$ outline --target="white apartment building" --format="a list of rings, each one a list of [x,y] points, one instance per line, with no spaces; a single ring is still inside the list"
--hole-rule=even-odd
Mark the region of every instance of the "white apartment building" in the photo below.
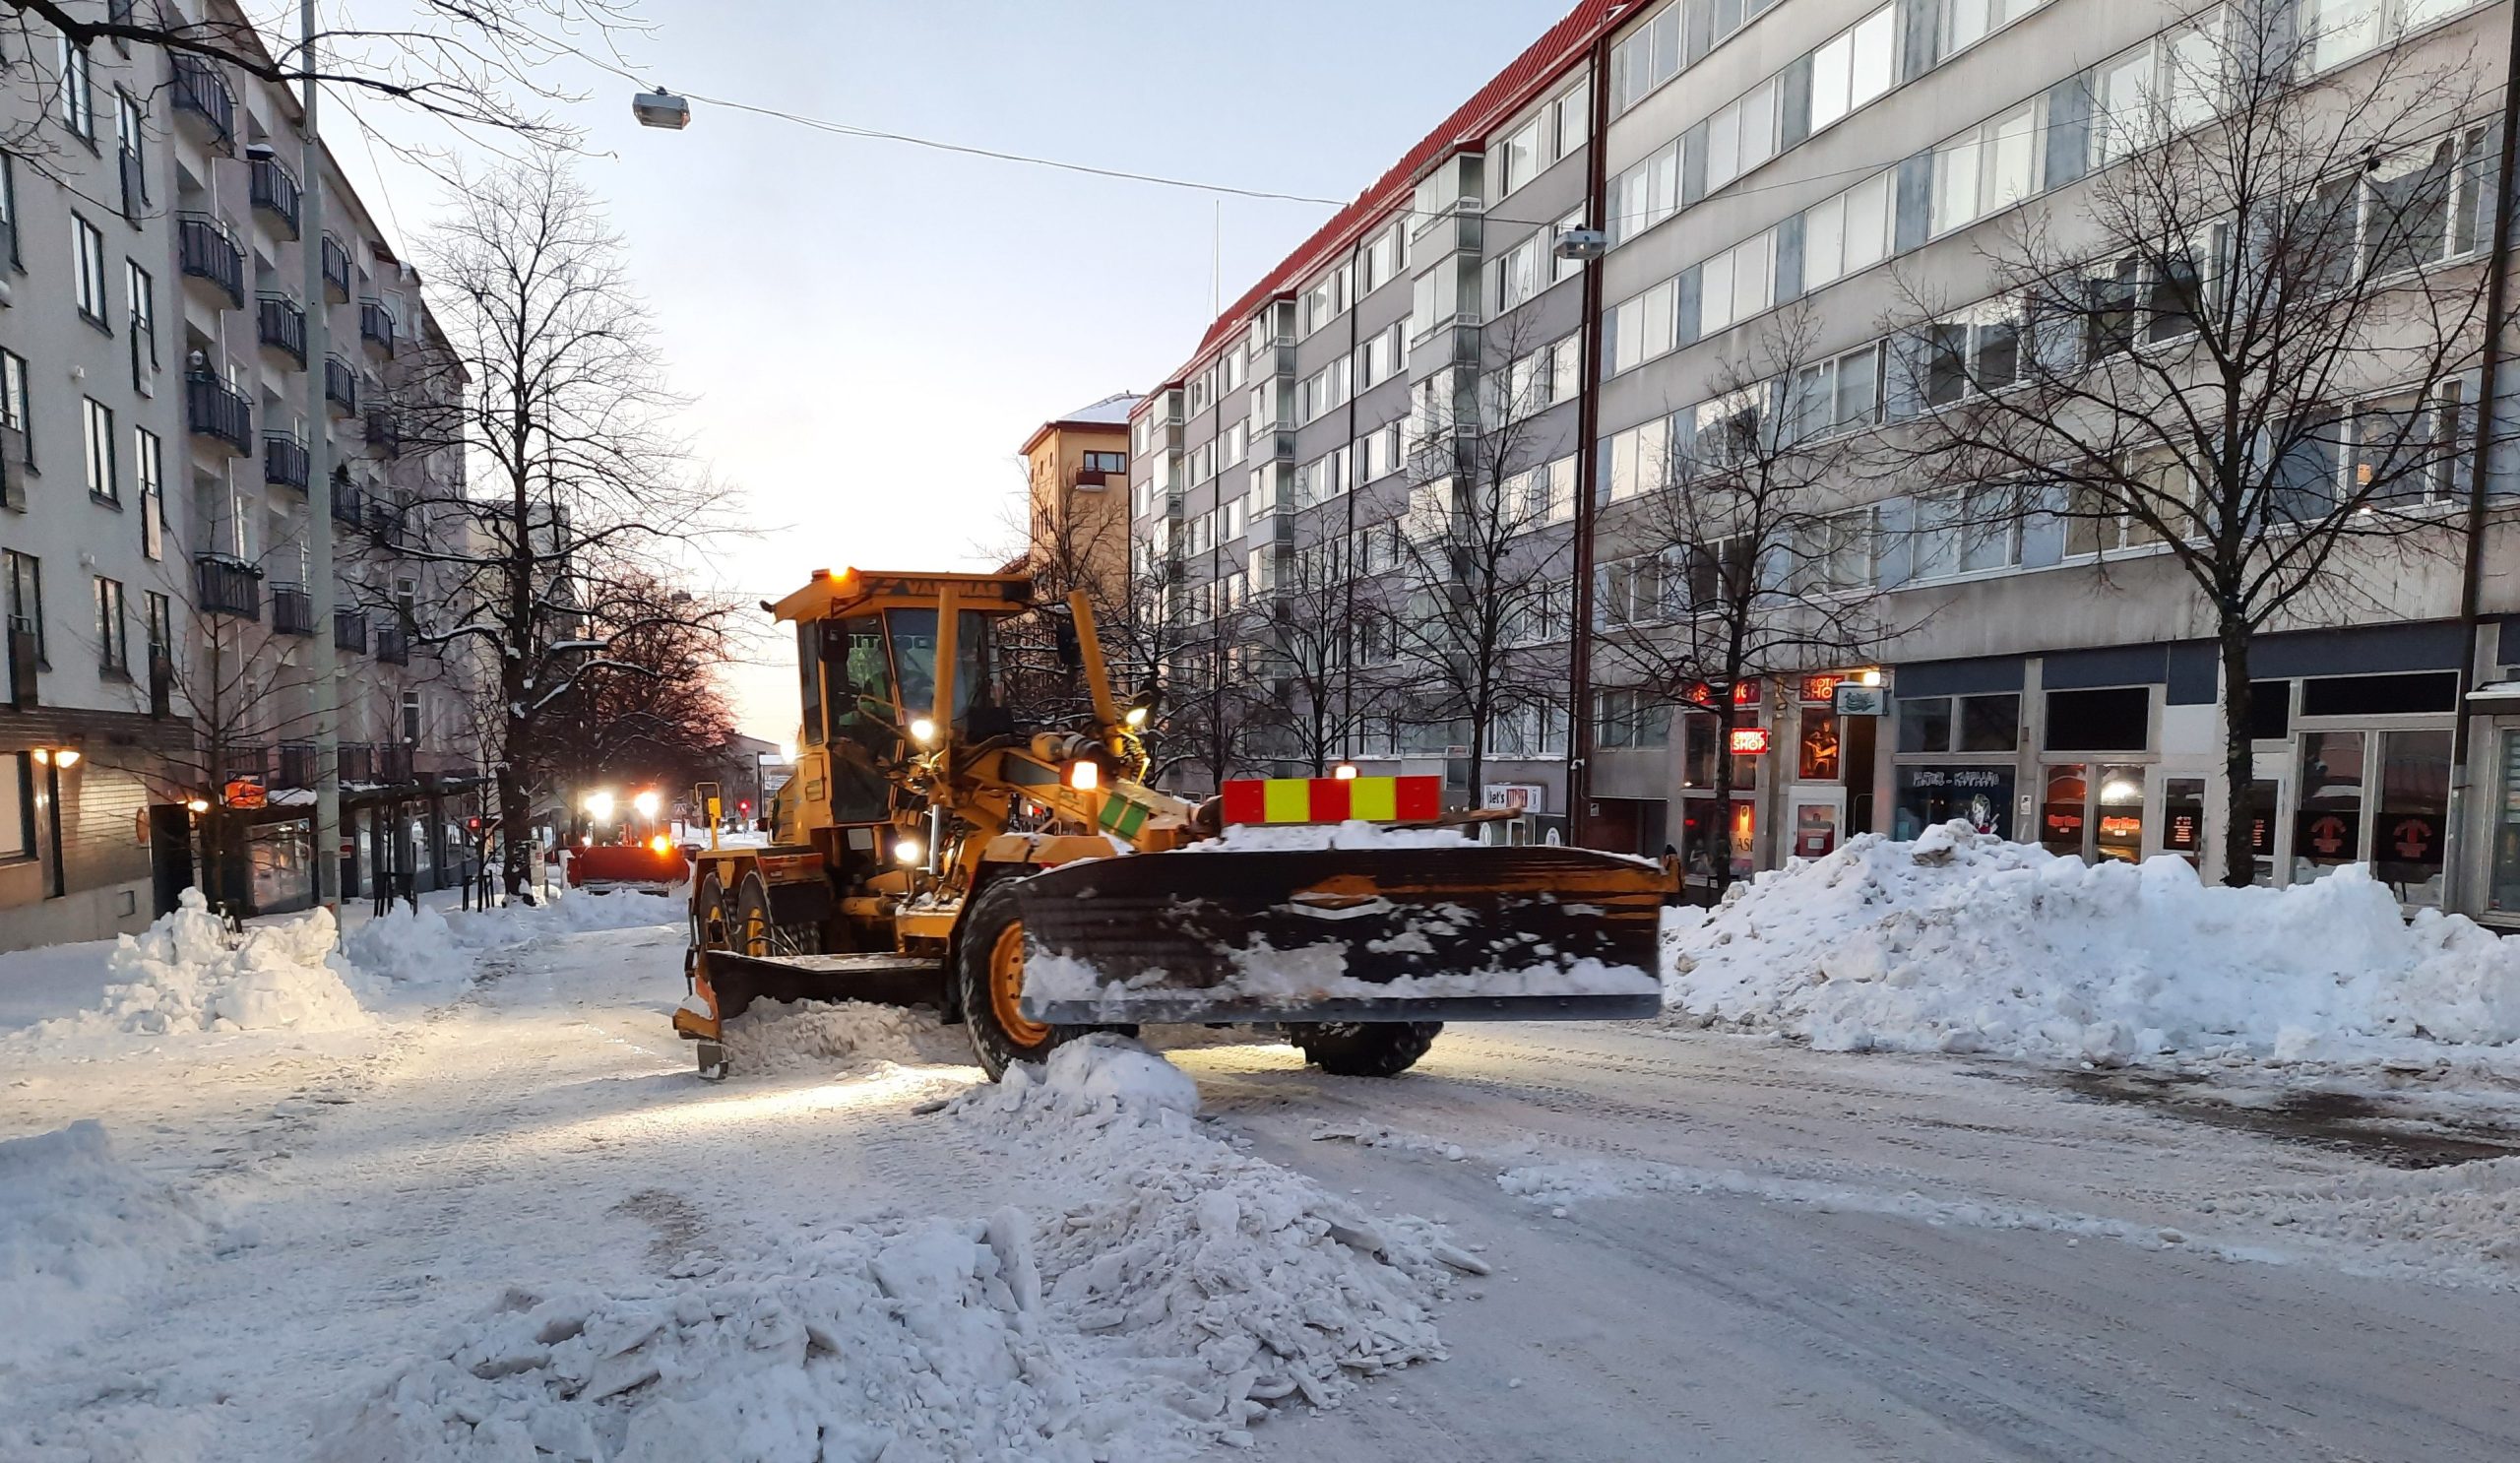
[[[1228,309],[1133,417],[1132,518],[1138,564],[1184,624],[1184,675],[1273,653],[1253,615],[1313,550],[1343,543],[1361,578],[1388,577],[1429,488],[1415,421],[1517,415],[1511,461],[1486,463],[1559,593],[1535,599],[1515,632],[1563,692],[1493,718],[1480,787],[1461,786],[1463,725],[1410,722],[1405,698],[1361,721],[1340,752],[1373,771],[1449,771],[1456,800],[1525,808],[1523,834],[1764,868],[1866,831],[1905,832],[1954,816],[2085,859],[2211,854],[2221,760],[2213,617],[2190,582],[2134,529],[2014,516],[1997,529],[1971,521],[1955,488],[1888,468],[1826,488],[1856,533],[1837,570],[1884,604],[1879,638],[1745,683],[1733,698],[1765,750],[1735,757],[1732,805],[1714,805],[1714,718],[1623,679],[1606,638],[1691,611],[1670,604],[1683,566],[1649,521],[1678,445],[1791,412],[1795,429],[1899,440],[1945,402],[1926,376],[1980,384],[2024,338],[2018,312],[1989,299],[2006,238],[2086,227],[2095,186],[2129,158],[2130,117],[2171,130],[2208,114],[2168,80],[2221,5],[2072,0],[1591,0],[1579,5]],[[2340,567],[2368,593],[2294,606],[2268,624],[2251,660],[2252,802],[2259,877],[2288,883],[2366,860],[2406,903],[2520,917],[2520,729],[2497,690],[2520,661],[2507,524],[2490,518],[2473,616],[2454,556],[2397,568]],[[2374,190],[2438,165],[2440,229],[2416,260],[2485,286],[2512,5],[2442,0],[2300,0],[2280,11],[2319,83],[2347,94],[2410,55],[2455,70],[2475,90],[2403,154],[2374,155],[2346,187]],[[1741,386],[1742,362],[1790,319],[1802,350],[1796,377]],[[2462,423],[2479,418],[2473,370],[2420,409]],[[1246,771],[1311,771],[1266,740],[1240,754]],[[1391,646],[1361,620],[1351,659],[1367,668]],[[2159,282],[2129,280],[2130,321],[2152,318]],[[2447,522],[2467,490],[2447,477],[2428,491]],[[1464,472],[1468,427],[1433,447]],[[2507,404],[2481,413],[2489,440],[2507,432]],[[1595,249],[1557,243],[1587,225],[1606,235]],[[2488,490],[2499,499],[2507,465],[2488,456]],[[2455,827],[2451,787],[2475,790]]]
[[[395,551],[427,527],[397,514],[422,474],[453,481],[461,463],[453,451],[404,451],[399,428],[410,394],[454,389],[443,370],[411,371],[433,330],[409,270],[328,157],[324,237],[303,238],[296,98],[212,58],[108,42],[80,55],[32,20],[32,54],[10,56],[0,86],[0,223],[9,246],[0,332],[9,489],[0,524],[13,636],[11,706],[0,710],[0,949],[140,928],[189,881],[245,911],[293,908],[312,899],[313,636],[335,636],[350,881],[381,864],[432,876],[447,846],[445,797],[476,772],[462,711],[466,690],[409,643],[408,625],[430,595],[430,576]],[[335,625],[312,622],[307,446],[316,431],[331,443],[337,577]],[[325,310],[332,343],[322,361],[307,358],[308,308]],[[323,249],[324,298],[303,299],[303,249]],[[183,0],[187,19],[242,22],[227,0]],[[308,371],[322,370],[327,410],[308,419]]]

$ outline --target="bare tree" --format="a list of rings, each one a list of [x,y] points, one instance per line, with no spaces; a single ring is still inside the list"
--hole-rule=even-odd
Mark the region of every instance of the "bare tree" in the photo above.
[[[711,775],[735,728],[731,709],[717,673],[728,658],[724,640],[738,606],[724,596],[711,603],[634,563],[610,577],[616,588],[587,619],[586,637],[605,643],[603,655],[575,677],[568,693],[544,720],[534,763],[566,785],[580,787],[608,782],[686,788]]]
[[[1241,630],[1256,648],[1260,673],[1253,678],[1268,694],[1254,697],[1253,728],[1276,750],[1316,777],[1327,776],[1334,761],[1354,751],[1366,727],[1387,713],[1384,667],[1393,641],[1389,617],[1372,591],[1363,586],[1367,536],[1324,535],[1317,542],[1282,557],[1269,590],[1255,601]]]
[[[2271,621],[2311,608],[2384,604],[2406,554],[2456,551],[2457,530],[2436,505],[2462,488],[2484,305],[2476,255],[2491,213],[2491,126],[2476,119],[2477,94],[2464,69],[2420,66],[2407,49],[2390,50],[2334,80],[2319,74],[2335,38],[2300,27],[2299,6],[2244,0],[2211,9],[2162,36],[2150,68],[2089,98],[2088,119],[2045,151],[2095,175],[2051,210],[2029,212],[1988,250],[1996,285],[1990,300],[1954,312],[1910,281],[1904,314],[1928,320],[1895,338],[1891,413],[1916,423],[1888,437],[1901,470],[1961,493],[1963,528],[2002,516],[2067,538],[2067,552],[2164,556],[2198,594],[2214,628],[2222,674],[2221,874],[2232,884],[2250,880],[2251,643]]]
[[[671,629],[715,631],[724,607],[705,598],[658,599],[677,553],[707,531],[710,489],[692,478],[668,417],[685,404],[668,390],[648,318],[620,264],[621,245],[590,192],[548,153],[470,180],[451,217],[423,245],[456,390],[415,394],[457,403],[445,421],[472,465],[468,482],[419,487],[414,505],[448,512],[461,526],[448,542],[404,545],[403,554],[443,569],[443,603],[416,626],[418,643],[475,653],[490,663],[485,740],[496,768],[510,893],[524,888],[529,826],[537,796],[549,794],[548,727],[591,672],[657,677],[654,668],[608,654],[616,638]]]
[[[1557,379],[1572,368],[1530,341],[1533,316],[1528,311],[1485,333],[1479,369],[1456,365],[1416,385],[1408,468],[1410,500],[1394,544],[1398,575],[1381,582],[1371,602],[1393,630],[1404,692],[1392,708],[1405,722],[1454,726],[1468,750],[1469,798],[1480,798],[1492,730],[1500,718],[1559,713],[1566,683],[1563,656],[1544,627],[1562,620],[1570,596],[1571,542],[1551,528],[1571,516],[1574,487],[1571,457],[1551,462],[1541,413],[1574,385]]]
[[[1810,311],[1787,311],[1717,365],[1708,402],[1675,413],[1663,426],[1663,446],[1636,466],[1640,481],[1613,483],[1625,505],[1610,523],[1616,550],[1601,568],[1600,644],[1615,677],[1663,716],[1673,704],[1711,719],[1714,807],[1729,814],[1733,786],[1731,732],[1755,708],[1746,691],[1781,676],[1837,666],[1867,653],[1885,635],[1881,598],[1868,571],[1874,545],[1870,515],[1850,505],[1862,439],[1842,428]],[[1723,845],[1703,851],[1718,894],[1731,884],[1733,859]],[[1708,837],[1729,839],[1721,816]]]

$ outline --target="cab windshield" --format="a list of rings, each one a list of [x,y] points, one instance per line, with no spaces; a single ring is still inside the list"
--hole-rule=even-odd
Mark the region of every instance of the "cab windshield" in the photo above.
[[[906,721],[930,713],[934,702],[937,617],[935,609],[902,609],[886,610],[899,706]],[[986,702],[1002,704],[991,681],[994,669],[988,615],[965,609],[958,614],[952,719],[962,724],[973,704],[976,692],[987,686]]]

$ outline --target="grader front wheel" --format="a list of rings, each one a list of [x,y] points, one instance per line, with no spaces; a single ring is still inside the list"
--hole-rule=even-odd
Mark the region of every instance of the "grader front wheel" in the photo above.
[[[955,974],[965,1022],[978,1063],[993,1081],[1016,1061],[1040,1061],[1073,1030],[1027,1020],[1021,1012],[1024,949],[1022,921],[1015,879],[1006,878],[985,889],[969,911],[957,949]]]

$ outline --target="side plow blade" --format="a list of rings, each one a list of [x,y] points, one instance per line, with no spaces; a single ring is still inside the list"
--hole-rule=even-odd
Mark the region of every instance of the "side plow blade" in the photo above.
[[[1350,1022],[1648,1018],[1659,1013],[1658,929],[1670,878],[1654,865],[1585,849],[1473,846],[1435,849],[1175,852],[1074,863],[1025,880],[1022,890],[1027,954],[1024,1015],[1055,1024],[1161,1022]]]

